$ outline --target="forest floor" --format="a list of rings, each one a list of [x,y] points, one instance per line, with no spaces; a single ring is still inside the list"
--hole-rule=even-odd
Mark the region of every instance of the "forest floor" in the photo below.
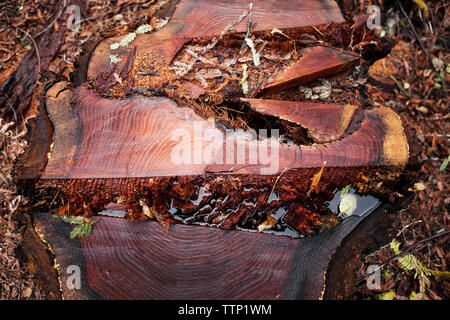
[[[447,1],[428,1],[426,10],[420,9],[419,4],[426,1],[401,1],[401,8],[397,1],[376,0],[367,2],[379,6],[381,15],[382,34],[398,47],[390,52],[382,63],[391,67],[391,73],[377,72],[376,65],[360,73],[358,82],[364,85],[366,92],[375,105],[387,105],[399,113],[412,130],[417,144],[417,154],[413,162],[415,183],[410,187],[416,194],[409,208],[392,215],[391,237],[399,242],[402,251],[420,242],[410,253],[407,259],[398,259],[386,264],[381,273],[381,286],[372,290],[363,285],[355,289],[355,293],[346,299],[448,299],[450,295],[450,284],[447,271],[450,256],[448,236],[438,236],[449,230],[449,170],[446,165],[449,159],[449,112],[450,60],[448,49],[450,38],[450,12]],[[14,218],[18,207],[26,205],[26,200],[17,195],[11,171],[24,146],[23,138],[14,127],[5,126],[5,122],[0,122],[0,196],[0,299],[44,299],[49,298],[34,280],[31,271],[24,268],[17,257],[20,250],[23,228]],[[137,25],[150,23],[154,11],[160,4],[156,1],[86,0],[80,30],[75,33],[68,33],[58,55],[50,64],[49,71],[66,75],[75,69],[74,63],[86,42],[117,33],[133,29]],[[0,2],[0,85],[13,72],[23,57],[36,47],[31,37],[47,26],[58,0],[22,0]],[[357,24],[361,16],[367,13],[366,0],[337,0],[347,21]],[[369,265],[381,265],[396,255],[395,251],[388,245],[365,256],[365,264],[356,272],[360,275],[365,274]],[[370,48],[370,43],[353,47],[350,39],[346,49],[361,53],[360,48]],[[368,80],[370,72],[377,74],[377,81]],[[0,106],[1,111],[10,106]],[[405,196],[398,193],[391,197]]]

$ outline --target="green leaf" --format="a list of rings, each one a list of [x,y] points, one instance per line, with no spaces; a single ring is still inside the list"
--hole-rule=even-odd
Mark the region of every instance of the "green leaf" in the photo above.
[[[340,195],[342,197],[350,191],[351,185],[350,183],[349,185],[345,186],[342,190],[341,188]]]
[[[73,229],[71,233],[70,234],[70,238],[73,239],[77,237],[82,237],[90,235],[92,233],[93,223],[94,225],[95,221],[90,221],[82,224]]]
[[[443,161],[443,162],[440,167],[440,172],[441,172],[445,171],[450,161],[450,154],[447,159]]]
[[[83,228],[84,228],[84,224],[79,226],[78,226],[72,230],[72,232],[70,234],[70,239],[73,239],[79,236],[80,236],[81,233]]]
[[[395,292],[393,291],[389,291],[384,293],[379,296],[379,300],[394,300],[395,296]]]
[[[406,96],[409,98],[411,98],[410,94],[406,90],[402,84],[397,80],[395,76],[391,75],[390,74],[390,78],[395,82],[397,86],[405,95]]]
[[[53,217],[58,218],[59,218],[64,222],[68,224],[82,224],[83,222],[83,220],[81,220],[75,217],[69,216],[63,216],[53,215]]]

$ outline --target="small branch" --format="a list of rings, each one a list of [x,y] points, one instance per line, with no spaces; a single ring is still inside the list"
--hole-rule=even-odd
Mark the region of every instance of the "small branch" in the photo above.
[[[396,3],[400,10],[407,20],[412,30],[414,35],[420,46],[422,50],[427,57],[428,62],[432,68],[436,71],[432,63],[431,58],[429,52],[425,49],[424,45],[419,36],[412,22],[401,4],[400,1],[397,0]]]
[[[376,269],[369,273],[367,273],[358,278],[356,284],[357,285],[362,282],[365,278],[372,275],[379,270],[380,270],[391,263],[392,262],[397,260],[401,258],[421,244],[438,238],[450,234],[450,231],[443,231],[423,240],[419,241],[407,249],[403,251],[399,254],[392,257],[376,268]]]
[[[268,198],[267,203],[270,199],[270,197],[271,197],[278,182],[281,177],[288,169],[286,167],[277,178],[276,181],[275,181],[270,193]]]
[[[21,27],[16,27],[22,32],[25,33],[25,34],[33,43],[36,53],[37,57],[38,69],[38,75],[40,74],[41,70],[40,54],[39,51],[38,47],[34,39],[26,30],[19,28]]]
[[[420,137],[441,137],[450,138],[450,134],[418,134],[415,136]]]

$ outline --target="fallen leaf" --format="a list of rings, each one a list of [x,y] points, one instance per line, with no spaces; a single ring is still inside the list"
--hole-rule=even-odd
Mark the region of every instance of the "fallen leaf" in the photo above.
[[[347,194],[342,197],[342,198],[339,204],[340,216],[347,217],[352,215],[356,209],[357,207],[357,199],[355,195],[353,194]]]
[[[154,212],[152,208],[148,207],[145,201],[141,199],[140,201],[139,199],[139,203],[142,208],[143,213],[149,218],[151,219],[155,218],[155,216]]]
[[[25,289],[22,293],[22,298],[27,299],[32,295],[32,289],[28,287],[29,288],[25,288]]]
[[[272,36],[274,34],[279,34],[284,36],[290,39],[292,38],[290,37],[285,34],[280,30],[277,28],[273,28],[271,32]]]
[[[242,67],[243,71],[243,75],[241,80],[240,83],[242,87],[243,93],[246,94],[247,94],[249,90],[248,81],[247,83],[248,73],[248,66],[245,64],[243,64]]]
[[[312,177],[312,182],[309,190],[307,193],[309,196],[313,190],[317,187],[319,183],[325,167],[327,162],[328,161],[324,161],[324,162],[319,172],[315,174],[313,178]]]
[[[428,109],[427,108],[423,106],[418,106],[420,107],[416,107],[416,110],[424,114],[428,113]]]
[[[416,183],[415,183],[413,187],[413,190],[411,191],[422,191],[426,189],[426,185],[422,182],[421,181]]]
[[[445,171],[447,167],[450,160],[450,154],[447,159],[443,161],[443,162],[440,167],[440,172],[441,172]]]
[[[393,291],[389,291],[384,293],[379,296],[379,300],[394,300],[395,296],[395,292]]]
[[[247,45],[251,50],[253,59],[253,62],[255,66],[259,66],[260,64],[260,58],[259,54],[256,50],[254,43],[251,39],[247,37],[246,39],[245,37],[245,41]]]
[[[261,232],[265,230],[273,228],[276,224],[277,222],[277,220],[273,215],[269,214],[267,217],[267,220],[266,220],[258,226],[258,232]]]
[[[429,9],[425,1],[423,0],[411,0],[415,3],[422,9],[424,9],[425,13],[425,16],[428,20],[429,14]]]

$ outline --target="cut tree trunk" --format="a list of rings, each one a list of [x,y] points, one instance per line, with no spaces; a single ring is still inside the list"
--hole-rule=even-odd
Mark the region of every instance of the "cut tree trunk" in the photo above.
[[[159,31],[138,36],[135,43],[138,53],[146,53],[161,57],[166,63],[170,63],[177,53],[185,43],[195,38],[204,38],[214,36],[219,36],[226,30],[232,28],[237,32],[246,32],[248,23],[243,19],[243,14],[249,11],[249,4],[253,3],[251,10],[253,28],[252,31],[270,31],[274,28],[283,29],[332,23],[340,23],[344,21],[338,5],[332,0],[313,1],[293,0],[246,0],[242,1],[228,0],[215,3],[216,2],[205,0],[196,1],[190,0],[181,0],[177,6],[175,11],[167,25]],[[123,38],[122,36],[108,39],[102,42],[97,48],[91,58],[88,77],[94,79],[109,67],[108,55],[116,53],[110,49],[111,44],[120,42]]]
[[[54,252],[62,286],[63,296],[67,299],[211,299],[224,299],[237,300],[322,299],[325,294],[332,294],[338,284],[326,283],[329,263],[347,263],[346,287],[336,294],[344,296],[352,293],[351,270],[360,266],[357,252],[345,252],[347,261],[342,261],[334,256],[344,239],[353,231],[371,214],[377,219],[387,215],[384,206],[362,217],[351,217],[332,230],[324,232],[312,238],[294,239],[267,234],[256,234],[239,231],[227,231],[198,226],[172,225],[169,233],[156,222],[136,222],[104,217],[99,219],[91,236],[73,240],[69,239],[70,227],[45,213],[34,214],[36,230],[48,243]],[[74,265],[81,267],[81,290],[72,290],[66,283],[70,283],[68,268]],[[363,237],[368,243],[359,248],[360,252],[370,247],[370,239],[383,239],[383,235],[375,228],[364,231]],[[335,270],[335,274],[340,274],[340,270]],[[329,285],[331,292],[326,291]]]
[[[78,83],[59,82],[48,90],[35,118],[29,121],[29,146],[18,171],[24,189],[42,209],[55,214],[94,217],[97,221],[93,234],[85,238],[68,240],[69,228],[47,213],[34,214],[36,230],[52,249],[58,266],[63,295],[68,298],[146,299],[268,299],[323,298],[328,264],[344,239],[370,214],[384,214],[387,206],[377,201],[369,207],[361,206],[359,215],[339,221],[330,207],[339,190],[350,184],[362,197],[369,192],[383,198],[393,190],[409,160],[410,139],[399,115],[389,108],[282,101],[256,98],[324,77],[337,76],[357,63],[357,56],[333,48],[317,47],[304,49],[297,60],[293,59],[282,68],[269,61],[251,69],[250,92],[246,95],[239,84],[246,70],[241,63],[219,66],[229,74],[240,74],[217,89],[207,84],[201,88],[191,79],[186,80],[169,66],[185,44],[195,38],[207,38],[213,43],[232,27],[241,35],[248,31],[267,31],[344,22],[335,1],[251,1],[227,1],[216,4],[209,1],[181,0],[168,24],[153,33],[140,35],[128,46],[112,49],[124,36],[103,40],[90,55],[86,75],[77,74]],[[209,96],[198,102],[209,103],[209,109],[217,106],[212,98],[219,91],[222,100],[238,108],[252,110],[259,116],[282,119],[305,130],[304,143],[288,143],[272,132],[270,137],[241,130],[230,130],[230,124],[200,115],[193,101],[179,97],[187,87],[190,97]],[[75,292],[68,289],[66,268],[75,264],[82,268],[83,290]],[[103,217],[111,208],[122,213],[127,219]],[[266,232],[255,233],[271,217],[277,221]],[[251,12],[251,21],[239,18],[246,10]],[[169,97],[148,96],[149,92],[163,93]],[[269,69],[277,70],[271,78],[264,76]],[[195,69],[195,73],[205,78],[204,69]],[[234,48],[229,53],[237,55],[241,50]],[[112,63],[111,56],[116,54],[119,61]],[[196,57],[194,62],[211,63]],[[132,94],[141,88],[146,94]]]

